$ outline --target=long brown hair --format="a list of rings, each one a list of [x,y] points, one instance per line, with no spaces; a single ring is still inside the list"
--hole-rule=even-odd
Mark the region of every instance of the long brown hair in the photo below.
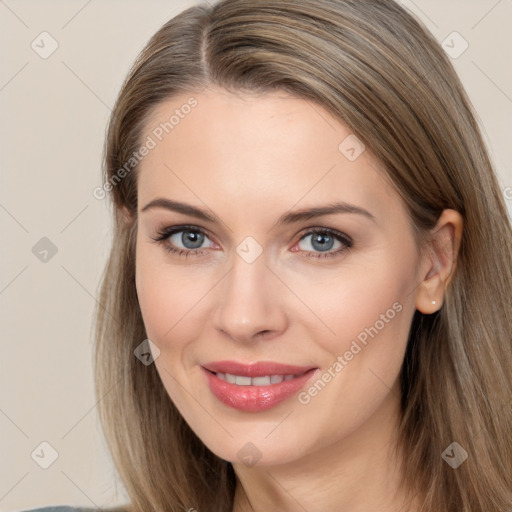
[[[236,481],[232,465],[210,452],[184,421],[167,394],[154,364],[143,365],[133,352],[147,338],[135,289],[135,235],[137,227],[137,164],[132,159],[143,143],[141,136],[147,117],[156,106],[180,92],[194,93],[214,83],[227,89],[261,93],[280,89],[324,107],[354,132],[382,163],[387,174],[407,206],[413,225],[421,235],[432,229],[444,208],[456,209],[463,216],[464,226],[457,264],[440,311],[432,315],[414,314],[401,375],[402,409],[398,438],[404,457],[404,488],[423,502],[422,512],[510,512],[512,504],[512,313],[512,232],[504,201],[471,104],[450,61],[432,35],[403,8],[391,0],[223,0],[211,6],[194,6],[169,21],[153,36],[136,61],[122,87],[109,123],[104,155],[104,180],[113,204],[114,231],[111,252],[102,279],[96,325],[95,366],[96,389],[100,418],[112,456],[136,512],[170,512],[190,510],[221,512],[231,511]],[[454,441],[468,453],[468,459],[455,469],[444,461],[441,453]]]

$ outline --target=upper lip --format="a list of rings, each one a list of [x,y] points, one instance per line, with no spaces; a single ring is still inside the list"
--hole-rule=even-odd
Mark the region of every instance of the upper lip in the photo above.
[[[213,372],[227,373],[240,376],[257,377],[271,375],[294,375],[301,374],[316,367],[310,366],[300,366],[284,364],[270,361],[261,361],[250,363],[243,363],[235,361],[228,361],[215,361],[204,364],[203,367]]]

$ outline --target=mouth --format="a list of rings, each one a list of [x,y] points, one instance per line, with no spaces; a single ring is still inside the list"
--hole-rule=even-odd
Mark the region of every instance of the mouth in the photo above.
[[[276,406],[301,390],[320,369],[315,367],[301,367],[286,365],[278,365],[274,363],[257,363],[252,365],[228,364],[223,364],[200,366],[211,392],[223,404],[241,411],[252,412],[260,412]],[[219,371],[220,366],[231,371]],[[277,367],[281,368],[282,374],[275,371]],[[232,371],[237,367],[237,372]]]

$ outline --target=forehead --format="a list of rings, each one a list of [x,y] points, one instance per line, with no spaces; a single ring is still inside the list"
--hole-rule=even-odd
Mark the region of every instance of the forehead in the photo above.
[[[151,142],[152,148],[139,164],[138,189],[140,204],[157,196],[169,196],[189,199],[197,204],[198,198],[204,198],[212,209],[232,206],[241,209],[257,208],[260,212],[262,206],[280,205],[281,210],[300,202],[300,206],[343,200],[377,208],[377,197],[395,199],[377,162],[348,127],[320,106],[309,101],[279,92],[252,95],[228,92],[222,89],[209,89],[199,93],[184,93],[167,100],[156,108],[146,122],[142,140]]]

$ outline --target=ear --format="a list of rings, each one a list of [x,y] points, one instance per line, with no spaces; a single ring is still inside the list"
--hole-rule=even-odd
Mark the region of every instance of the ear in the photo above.
[[[429,240],[421,258],[419,276],[422,280],[416,290],[416,299],[415,303],[416,309],[425,314],[432,314],[441,308],[447,287],[454,273],[462,235],[463,225],[463,219],[459,212],[447,208],[442,213],[435,227],[431,230]]]

